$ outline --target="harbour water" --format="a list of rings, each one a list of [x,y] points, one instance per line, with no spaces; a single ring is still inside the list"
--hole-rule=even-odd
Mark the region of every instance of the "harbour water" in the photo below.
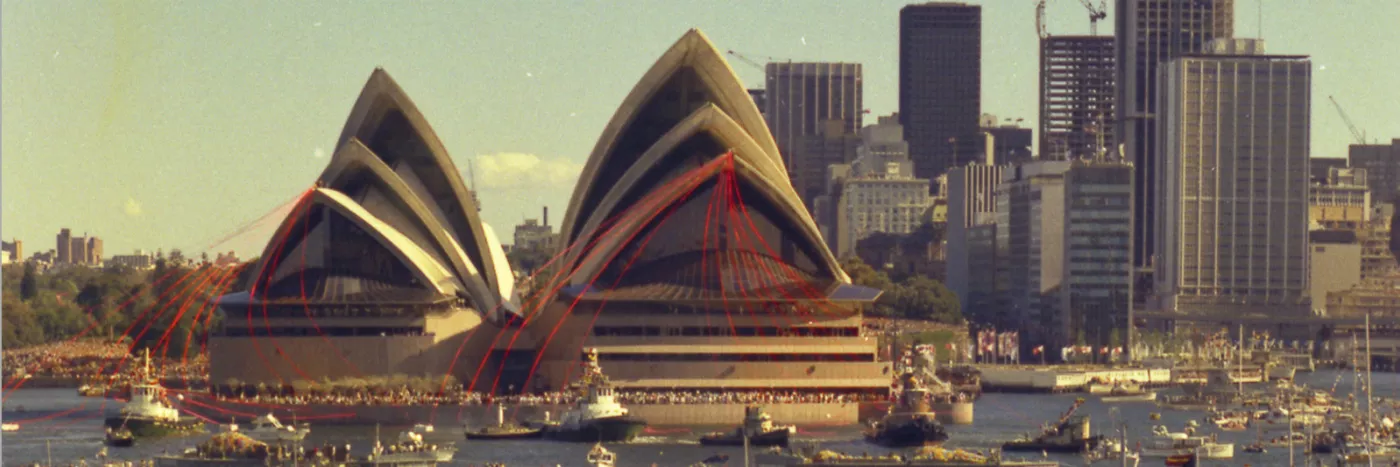
[[[1219,433],[1220,440],[1237,443],[1235,459],[1205,461],[1204,466],[1287,466],[1289,455],[1286,448],[1270,448],[1267,454],[1243,453],[1239,448],[1256,440],[1255,431],[1220,432],[1203,420],[1204,413],[1163,410],[1150,403],[1104,404],[1084,394],[1018,394],[990,393],[978,400],[975,424],[966,426],[948,425],[950,447],[984,451],[1025,433],[1038,431],[1041,424],[1055,419],[1080,396],[1088,400],[1079,412],[1091,414],[1095,432],[1111,435],[1113,420],[1127,424],[1129,447],[1148,436],[1153,425],[1160,424],[1179,432],[1190,419],[1201,423],[1200,433]],[[0,460],[5,466],[44,463],[50,450],[55,465],[67,465],[85,457],[90,463],[102,446],[103,432],[98,410],[102,400],[78,397],[73,389],[22,389],[8,395],[3,404],[3,421],[22,423],[21,430],[0,435]],[[425,438],[428,443],[455,443],[460,449],[452,465],[469,466],[497,462],[513,467],[583,466],[590,445],[533,440],[496,442],[465,441],[458,421],[435,420],[437,432]],[[717,454],[728,454],[731,466],[742,466],[742,448],[719,448],[699,446],[695,440],[704,433],[730,427],[652,427],[638,442],[608,447],[619,455],[619,466],[687,466]],[[882,454],[889,451],[860,441],[860,427],[808,425],[799,427],[798,442],[853,453]],[[351,440],[356,451],[366,452],[374,442],[375,426],[314,426],[306,442],[307,446]],[[144,442],[133,448],[108,448],[109,459],[139,460],[166,452],[176,453],[205,439],[197,437]],[[1298,374],[1299,382],[1320,390],[1333,390],[1342,398],[1353,391],[1351,371],[1321,371]],[[1374,395],[1384,398],[1400,398],[1400,373],[1375,373]],[[1049,456],[1069,466],[1086,465],[1077,455]],[[392,441],[403,427],[379,427],[382,440]],[[1305,457],[1301,449],[1295,452],[1296,465],[1304,465]],[[1161,459],[1145,459],[1141,465],[1162,465]],[[1149,420],[1151,412],[1161,412],[1161,421]],[[1113,462],[1102,462],[1096,465],[1118,465]]]

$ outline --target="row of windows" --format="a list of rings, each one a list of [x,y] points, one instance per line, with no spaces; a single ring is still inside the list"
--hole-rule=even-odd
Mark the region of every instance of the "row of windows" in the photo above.
[[[796,354],[775,353],[774,354],[682,353],[673,354],[667,353],[599,353],[599,360],[603,362],[875,362],[875,355],[871,353]]]
[[[672,327],[650,326],[594,326],[593,336],[633,337],[640,336],[706,336],[777,337],[859,337],[859,329],[855,327],[791,327],[769,326],[738,326],[734,327],[720,326],[688,326]]]
[[[431,333],[426,333],[423,327],[322,327],[318,329],[311,327],[266,327],[253,325],[253,327],[228,325],[220,335],[231,337],[318,337],[323,335],[328,337],[383,336],[431,336]]]

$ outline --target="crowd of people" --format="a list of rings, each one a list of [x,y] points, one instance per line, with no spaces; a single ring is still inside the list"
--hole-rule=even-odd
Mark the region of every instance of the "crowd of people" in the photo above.
[[[79,340],[53,343],[44,345],[4,351],[3,356],[4,379],[8,383],[25,378],[50,378],[73,384],[123,384],[131,381],[141,366],[141,360],[133,355],[123,359],[128,353],[127,344],[101,340]],[[208,370],[207,358],[201,357],[192,357],[186,362],[174,361],[160,362],[152,368],[159,368],[162,378],[169,380],[188,380],[201,381],[207,378]]]
[[[362,390],[350,394],[313,391],[296,394],[263,392],[230,395],[222,393],[216,395],[216,399],[243,401],[256,404],[369,406],[480,405],[500,404],[524,406],[559,405],[569,404],[577,400],[579,394],[575,392],[551,392],[517,395],[491,395],[479,392],[453,391],[442,393],[401,388],[394,390]],[[803,403],[853,403],[883,401],[888,397],[879,393],[807,392],[775,390],[752,390],[744,391],[617,391],[617,401],[626,404],[780,404]]]

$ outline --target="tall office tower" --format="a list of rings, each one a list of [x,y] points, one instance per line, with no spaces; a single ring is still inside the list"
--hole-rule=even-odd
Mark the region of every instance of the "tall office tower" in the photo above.
[[[1116,98],[1114,50],[1114,36],[1049,36],[1040,41],[1040,132],[1038,150],[1041,158],[1046,160],[1095,159],[1112,152],[1116,142],[1113,129],[1115,123],[1114,102]]]
[[[980,318],[975,315],[983,311],[970,299],[975,280],[973,266],[978,258],[973,253],[976,238],[972,231],[979,223],[979,218],[995,213],[996,203],[996,187],[1000,183],[1003,172],[1011,166],[1001,165],[969,164],[953,168],[947,173],[947,225],[946,229],[947,247],[946,275],[948,287],[959,297],[964,316]]]
[[[1118,117],[1116,134],[1124,149],[1124,156],[1135,165],[1135,197],[1134,266],[1145,267],[1151,263],[1153,255],[1156,214],[1156,178],[1153,173],[1157,166],[1156,154],[1157,146],[1155,118],[1163,117],[1157,106],[1157,69],[1160,63],[1188,54],[1200,53],[1212,39],[1233,37],[1234,0],[1117,0],[1115,10],[1115,36],[1117,43],[1117,101],[1115,108]]]
[[[1368,183],[1376,202],[1392,202],[1397,201],[1397,194],[1400,194],[1400,138],[1395,138],[1388,144],[1354,144],[1349,146],[1348,159],[1350,167],[1367,169]]]
[[[1304,56],[1264,56],[1260,40],[1221,40],[1213,42],[1208,54],[1184,56],[1162,65],[1159,131],[1156,183],[1159,188],[1155,280],[1161,310],[1236,316],[1246,313],[1280,315],[1308,313],[1308,253],[1309,155],[1311,79],[1310,61]]]
[[[997,191],[995,222],[995,259],[994,288],[999,293],[997,317],[990,320],[1009,330],[1021,330],[1024,346],[1045,345],[1048,350],[1078,343],[1100,346],[1127,346],[1131,274],[1130,241],[1131,231],[1132,165],[1123,162],[1073,161],[1038,161],[1006,169]]]
[[[856,134],[863,125],[862,68],[860,64],[850,63],[768,63],[765,68],[766,87],[763,98],[765,102],[764,116],[791,175],[799,173],[806,162],[798,147],[804,137],[817,135],[823,132],[825,121],[838,120],[842,122],[839,126],[842,134]]]
[[[83,262],[90,266],[98,266],[102,263],[103,251],[103,241],[99,238],[94,236],[92,237],[88,237],[85,250],[86,256]]]
[[[951,168],[982,159],[984,141],[978,131],[978,117],[980,113],[981,43],[981,6],[958,3],[927,3],[905,6],[900,13],[899,111],[917,178],[934,180]]]
[[[64,227],[56,237],[56,256],[54,264],[67,264],[73,262],[72,250],[71,252],[72,239],[71,230]]]

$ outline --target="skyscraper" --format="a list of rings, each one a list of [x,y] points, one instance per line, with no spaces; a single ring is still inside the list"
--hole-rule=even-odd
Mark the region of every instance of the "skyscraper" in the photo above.
[[[1200,53],[1212,39],[1233,37],[1234,0],[1117,0],[1115,10],[1115,33],[1117,44],[1117,101],[1118,127],[1116,133],[1124,147],[1125,155],[1135,166],[1135,191],[1134,264],[1141,267],[1150,264],[1154,251],[1156,192],[1157,143],[1155,118],[1163,117],[1157,106],[1157,68],[1160,63],[1188,54]]]
[[[766,86],[763,97],[765,118],[790,173],[796,178],[803,173],[815,173],[818,187],[824,178],[825,166],[818,162],[810,163],[808,155],[802,153],[803,138],[825,134],[829,138],[838,139],[843,135],[855,135],[863,125],[862,118],[863,113],[861,65],[852,63],[790,63],[768,63],[765,68]],[[804,186],[798,186],[798,191],[810,207],[812,194],[804,193]],[[826,124],[831,121],[840,121],[835,127],[840,132],[835,132]]]
[[[899,111],[917,178],[933,180],[951,168],[981,159],[983,141],[978,130],[978,118],[980,114],[981,42],[981,6],[958,3],[927,3],[905,6],[900,13]]]
[[[1272,56],[1260,54],[1258,41],[1220,40],[1209,55],[1184,56],[1162,65],[1160,105],[1164,115],[1157,119],[1159,133],[1156,184],[1158,188],[1155,283],[1161,310],[1229,316],[1255,312],[1274,316],[1308,312],[1308,226],[1311,65],[1305,56]]]
[[[1116,97],[1114,55],[1114,38],[1107,36],[1050,36],[1041,40],[1040,75],[1040,120],[1039,155],[1044,160],[1063,160],[1069,158],[1097,158],[1101,151],[1110,151],[1115,142],[1113,126],[1115,120],[1114,103]]]
[[[963,315],[982,319],[976,313],[988,311],[975,308],[975,302],[970,299],[975,280],[973,266],[977,262],[972,231],[978,224],[977,219],[995,213],[997,185],[1001,182],[1003,170],[1013,170],[1007,165],[968,164],[950,169],[947,176],[947,258],[946,269],[947,285],[960,299]]]

